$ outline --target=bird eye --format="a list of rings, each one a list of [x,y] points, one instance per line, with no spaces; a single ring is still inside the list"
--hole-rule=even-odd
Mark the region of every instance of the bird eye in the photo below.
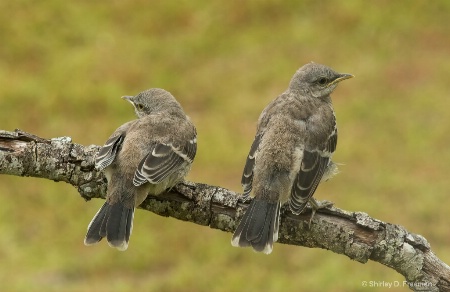
[[[141,104],[136,104],[136,108],[139,110],[141,110],[145,107]]]
[[[321,85],[325,85],[327,82],[328,81],[327,78],[323,77],[319,78],[319,80],[318,78],[317,83]]]

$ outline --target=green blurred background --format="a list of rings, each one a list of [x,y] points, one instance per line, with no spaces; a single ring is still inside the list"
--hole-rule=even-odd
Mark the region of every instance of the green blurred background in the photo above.
[[[69,136],[79,144],[102,144],[119,125],[135,117],[131,106],[119,98],[152,87],[162,87],[173,93],[197,126],[199,146],[197,156],[188,179],[241,191],[240,176],[254,134],[258,114],[272,99],[285,90],[292,75],[303,64],[312,61],[328,65],[340,72],[352,73],[357,77],[342,83],[333,95],[340,136],[334,161],[343,163],[340,175],[319,187],[315,197],[334,201],[338,207],[353,211],[363,211],[376,218],[401,225],[427,238],[437,256],[450,263],[450,231],[448,227],[450,151],[449,79],[450,73],[450,1],[301,1],[216,1],[112,1],[103,3],[91,1],[0,1],[0,129],[11,130],[18,128],[46,138]],[[387,288],[362,287],[362,281],[404,281],[395,271],[373,262],[363,265],[328,251],[276,244],[270,256],[230,247],[231,234],[137,210],[131,243],[127,252],[117,252],[104,242],[92,247],[84,247],[83,240],[87,225],[101,204],[101,200],[83,201],[72,186],[41,179],[0,176],[0,291],[383,291]],[[400,287],[389,291],[408,291]]]

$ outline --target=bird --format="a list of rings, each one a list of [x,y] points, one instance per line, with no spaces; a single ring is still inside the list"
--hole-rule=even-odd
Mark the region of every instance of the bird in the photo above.
[[[313,195],[320,182],[328,180],[338,172],[337,164],[331,160],[332,155],[336,148],[338,134],[335,115],[330,95],[341,81],[354,77],[353,75],[345,73],[339,73],[324,65],[311,62],[298,69],[293,76],[286,91],[273,100],[262,112],[258,120],[256,135],[250,149],[245,165],[241,181],[244,190],[240,201],[244,202],[252,198],[250,203],[232,236],[231,245],[237,247],[252,247],[254,251],[269,254],[273,251],[273,245],[278,239],[281,206],[287,204],[291,212],[297,215],[301,213],[309,202],[313,210],[310,223],[316,210],[328,206],[330,202],[322,204],[314,200]]]
[[[145,200],[148,194],[158,195],[171,188],[183,180],[188,173],[196,154],[197,146],[197,137],[196,128],[172,94],[162,88],[151,88],[140,93],[135,96],[123,96],[122,98],[133,105],[137,118],[122,125],[112,134],[98,153],[95,159],[96,170],[103,171],[108,182],[107,187],[106,201],[96,214],[88,226],[87,234],[84,240],[84,245],[91,245],[95,244],[105,237],[109,245],[121,251],[127,250],[132,228],[135,209]]]

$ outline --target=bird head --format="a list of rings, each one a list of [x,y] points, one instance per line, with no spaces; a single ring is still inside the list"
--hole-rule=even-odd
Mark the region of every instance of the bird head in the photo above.
[[[327,66],[311,62],[303,66],[296,72],[291,80],[289,87],[290,90],[297,90],[305,92],[305,94],[310,95],[316,98],[325,98],[329,96],[334,90],[337,86],[340,81],[354,77],[352,74],[343,73],[339,73],[328,67]]]
[[[135,96],[122,96],[122,98],[130,102],[134,106],[135,112],[138,118],[141,118],[150,114],[176,108],[177,109],[181,108],[181,107],[174,97],[167,91],[163,89],[157,88],[153,88],[144,91]]]

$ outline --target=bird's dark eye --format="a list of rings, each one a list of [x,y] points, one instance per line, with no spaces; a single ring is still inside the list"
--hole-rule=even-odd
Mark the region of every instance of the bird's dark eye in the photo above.
[[[145,107],[141,104],[136,104],[136,108],[139,110],[141,110]]]
[[[319,85],[325,85],[327,82],[328,81],[327,78],[323,77],[322,77],[318,79],[317,82]]]

